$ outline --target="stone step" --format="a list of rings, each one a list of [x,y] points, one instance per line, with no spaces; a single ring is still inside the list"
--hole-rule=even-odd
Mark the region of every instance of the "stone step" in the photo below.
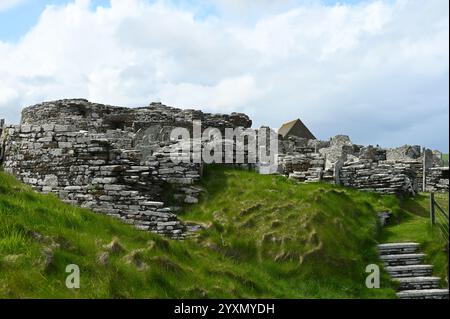
[[[408,290],[402,291],[397,293],[397,297],[401,299],[449,299],[449,290],[447,289],[426,289],[424,290]]]
[[[426,254],[398,254],[384,255],[380,256],[380,259],[384,262],[386,266],[398,266],[413,265],[417,265],[421,263],[423,258]]]
[[[406,266],[389,266],[385,267],[386,271],[390,274],[392,278],[418,277],[420,277],[431,276],[433,267],[432,265],[408,265]]]
[[[380,255],[401,254],[408,254],[417,252],[419,245],[418,243],[409,242],[407,243],[392,243],[382,244],[378,245],[378,250],[379,248]]]
[[[399,282],[399,285],[398,290],[402,291],[405,290],[415,290],[434,289],[438,289],[441,278],[437,277],[406,277],[404,278],[399,278],[395,279]]]

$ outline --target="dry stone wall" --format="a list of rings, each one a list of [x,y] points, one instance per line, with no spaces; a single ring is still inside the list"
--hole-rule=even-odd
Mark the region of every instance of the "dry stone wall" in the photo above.
[[[92,103],[84,99],[68,99],[42,103],[26,108],[22,112],[22,125],[46,125],[52,123],[62,125],[71,125],[81,130],[85,130],[93,132],[104,132],[118,129],[128,131],[138,132],[156,126],[164,131],[164,127],[184,127],[192,130],[192,123],[195,119],[201,121],[204,127],[212,127],[222,129],[229,127],[251,127],[252,122],[247,115],[241,113],[219,114],[204,113],[198,110],[174,108],[158,103],[151,103],[148,107],[134,108],[121,107]]]
[[[347,163],[342,166],[339,171],[339,177],[340,183],[344,186],[351,187],[363,190],[372,191],[385,194],[406,193],[414,195],[418,190],[418,186],[416,183],[416,174],[409,164],[392,161],[385,161],[375,162],[371,160],[362,160],[352,163]]]
[[[325,160],[320,154],[316,153],[308,153],[306,154],[284,155],[280,155],[278,159],[280,164],[280,171],[285,175],[292,179],[296,180],[300,182],[316,182],[323,181],[325,176],[324,175],[325,171],[324,168]]]
[[[179,239],[185,238],[187,228],[177,219],[176,212],[182,203],[196,203],[202,190],[194,185],[201,175],[203,165],[192,162],[172,162],[171,154],[177,144],[169,139],[170,130],[175,127],[184,127],[192,130],[192,120],[201,120],[204,127],[215,127],[221,130],[227,127],[243,126],[248,128],[252,123],[246,115],[235,113],[228,115],[212,114],[191,110],[181,110],[154,103],[146,108],[131,109],[97,104],[80,99],[46,102],[23,110],[21,125],[6,127],[2,135],[5,153],[3,164],[6,171],[11,173],[40,192],[53,193],[68,203],[88,208],[118,218],[139,228]]]
[[[426,174],[426,191],[431,192],[449,192],[449,167],[435,167],[428,170]]]
[[[114,134],[73,131],[69,126],[47,125],[21,126],[6,127],[6,143],[4,169],[41,192],[53,193],[68,203],[91,209],[123,220],[145,230],[149,230],[175,238],[184,238],[184,227],[177,219],[173,209],[165,204],[161,195],[166,184],[170,182],[173,190],[183,196],[183,200],[191,202],[193,197],[198,196],[199,189],[189,187],[200,177],[198,165],[189,165],[177,166],[171,162],[164,148],[142,163],[140,152],[132,148],[132,136],[126,135],[117,140]]]
[[[430,149],[423,152],[419,146],[402,146],[398,148],[385,149],[378,146],[363,146],[353,144],[348,136],[338,135],[327,141],[309,140],[291,137],[281,141],[280,148],[283,152],[279,157],[279,172],[288,177],[303,182],[313,182],[320,181],[334,183],[355,188],[389,194],[402,193],[408,193],[413,195],[423,190],[423,158],[426,157],[427,180],[427,190],[445,191],[449,176],[438,172],[442,171],[435,167],[438,163]]]

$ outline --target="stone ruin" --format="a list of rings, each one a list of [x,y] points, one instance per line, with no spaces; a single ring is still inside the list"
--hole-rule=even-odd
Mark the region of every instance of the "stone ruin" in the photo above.
[[[226,127],[251,127],[251,122],[246,115],[235,113],[229,115],[211,114],[193,110],[182,110],[155,103],[148,107],[131,109],[91,103],[82,99],[42,103],[23,110],[21,125],[5,126],[1,139],[4,151],[3,164],[4,169],[38,191],[46,193],[53,193],[66,202],[119,218],[144,230],[148,230],[174,238],[181,239],[185,237],[187,227],[177,219],[176,212],[183,203],[196,203],[201,189],[193,184],[201,177],[202,164],[186,163],[174,163],[170,157],[173,142],[168,138],[173,127],[184,127],[192,130],[192,120],[201,120],[203,124],[222,130]]]
[[[448,167],[441,167],[441,161],[439,156],[430,150],[422,151],[421,146],[411,146],[407,145],[396,148],[382,148],[378,146],[365,146],[353,144],[348,136],[338,135],[328,141],[310,140],[291,137],[287,140],[282,140],[280,148],[284,154],[280,154],[280,172],[290,178],[303,182],[315,182],[320,181],[333,183],[349,187],[386,194],[396,194],[405,193],[414,195],[422,191],[431,191],[448,192]],[[425,189],[423,189],[423,170],[425,162]]]
[[[182,205],[196,203],[202,189],[195,184],[201,178],[203,164],[192,162],[174,162],[170,156],[176,141],[169,139],[172,128],[181,127],[192,133],[194,121],[201,121],[204,128],[209,127],[216,128],[222,132],[227,128],[251,128],[252,122],[246,114],[232,113],[228,115],[204,113],[197,110],[183,110],[156,103],[140,108],[125,108],[92,103],[81,98],[43,103],[23,109],[21,125],[6,125],[0,120],[0,161],[5,170],[40,192],[54,194],[67,203],[87,208],[120,219],[137,227],[176,239],[185,239],[195,227],[184,224],[178,220],[177,213]],[[348,136],[338,135],[327,141],[299,138],[292,136],[285,138],[278,136],[278,173],[300,182],[327,182],[387,194],[403,193],[414,194],[423,190],[423,166],[425,156],[426,191],[448,192],[448,168],[439,167],[440,163],[436,156],[430,151],[423,152],[419,146],[405,146],[393,149],[353,144]],[[248,162],[248,154],[244,151],[245,163],[237,163],[237,150],[230,165],[258,170],[258,165]],[[224,141],[236,150],[237,140]]]

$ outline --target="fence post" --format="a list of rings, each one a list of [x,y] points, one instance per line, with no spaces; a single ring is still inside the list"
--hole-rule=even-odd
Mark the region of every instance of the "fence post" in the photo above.
[[[4,146],[2,140],[2,135],[5,123],[5,121],[4,119],[0,119],[0,163],[2,162],[4,150]]]
[[[426,149],[427,148],[423,147],[423,156],[422,179],[422,192],[426,192],[426,159]]]
[[[431,224],[434,225],[435,225],[436,221],[435,214],[435,207],[434,203],[435,199],[434,197],[434,193],[430,193],[430,216]]]

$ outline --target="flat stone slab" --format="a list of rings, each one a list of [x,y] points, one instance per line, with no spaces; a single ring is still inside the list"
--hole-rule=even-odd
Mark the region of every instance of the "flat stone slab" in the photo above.
[[[381,255],[400,254],[407,254],[414,253],[418,250],[419,246],[419,244],[417,243],[409,242],[407,243],[394,243],[382,244],[378,245],[378,249]]]
[[[163,202],[151,201],[142,201],[144,202],[139,202],[139,205],[144,206],[163,207],[164,205],[164,203]]]
[[[417,265],[421,263],[423,258],[426,255],[421,253],[419,254],[396,254],[384,255],[380,256],[380,259],[384,262],[386,266],[398,266],[413,265]]]
[[[447,289],[426,289],[424,290],[408,290],[402,291],[397,293],[397,296],[401,299],[449,299],[449,290]]]
[[[419,290],[434,289],[438,289],[441,278],[439,277],[407,277],[403,278],[397,278],[396,281],[400,283],[398,289],[401,290]]]
[[[431,265],[409,265],[407,266],[390,266],[386,267],[386,270],[389,271],[400,271],[415,270],[428,269],[432,270],[433,266]]]
[[[396,280],[400,282],[426,282],[435,281],[439,282],[441,278],[439,277],[407,277],[405,278],[397,278]]]
[[[431,276],[433,267],[432,265],[409,265],[405,266],[389,266],[385,267],[386,271],[394,278],[409,277],[418,277]]]
[[[418,243],[410,242],[407,242],[403,243],[391,243],[379,244],[378,247],[380,249],[386,249],[397,248],[414,247],[418,247],[419,245]]]
[[[390,260],[407,259],[411,259],[422,258],[426,255],[422,253],[417,253],[419,254],[398,254],[386,255],[380,256],[380,259],[385,260]]]

